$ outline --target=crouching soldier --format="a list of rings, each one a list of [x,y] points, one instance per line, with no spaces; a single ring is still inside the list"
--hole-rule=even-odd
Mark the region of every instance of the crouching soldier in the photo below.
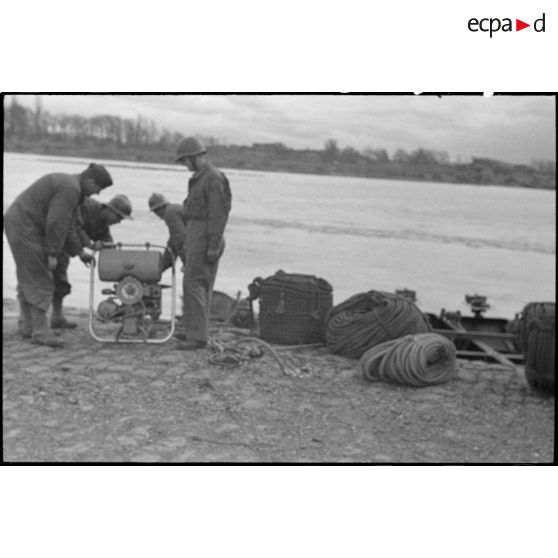
[[[78,256],[85,265],[89,265],[94,257],[85,252],[84,248],[95,250],[101,249],[105,243],[112,244],[113,240],[110,230],[111,226],[119,223],[124,219],[131,219],[132,207],[130,200],[124,195],[117,195],[107,203],[101,203],[92,199],[86,199],[78,209],[74,225],[67,238],[65,247],[58,260],[58,264],[53,274],[55,288],[52,303],[51,328],[64,328],[71,329],[77,327],[77,323],[68,321],[63,314],[63,300],[71,291],[71,285],[68,279],[67,271],[71,257]]]
[[[165,221],[169,231],[169,239],[164,253],[162,259],[162,271],[168,269],[172,264],[173,260],[180,258],[184,266],[184,246],[186,231],[182,204],[172,204],[161,194],[153,193],[148,200],[149,209],[155,213],[159,218]]]
[[[15,261],[17,280],[17,291],[20,307],[19,330],[24,338],[30,338],[32,342],[55,347],[63,345],[63,341],[56,337],[48,330],[47,313],[53,298],[54,286],[53,272],[56,268],[79,205],[88,197],[112,185],[112,178],[104,166],[92,163],[80,174],[51,173],[40,178],[20,194],[9,207],[4,217],[5,233]]]

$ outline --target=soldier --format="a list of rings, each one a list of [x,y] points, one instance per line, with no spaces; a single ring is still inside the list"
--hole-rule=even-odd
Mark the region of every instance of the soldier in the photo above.
[[[88,198],[78,209],[75,225],[68,235],[64,250],[59,255],[57,268],[52,272],[55,286],[52,304],[51,328],[64,328],[71,329],[77,327],[76,323],[67,320],[63,314],[63,298],[71,293],[71,285],[68,280],[67,271],[69,264],[70,258],[77,255],[87,266],[93,258],[83,250],[87,248],[98,250],[106,243],[114,243],[110,231],[110,226],[120,223],[124,219],[131,219],[132,207],[131,203],[127,196],[117,195],[107,203],[102,203]]]
[[[187,167],[193,174],[189,180],[187,197],[184,201],[183,211],[186,227],[184,249],[184,269],[183,284],[184,300],[183,317],[185,332],[185,342],[178,345],[179,350],[193,350],[204,348],[207,343],[211,302],[211,296],[219,262],[225,248],[224,233],[231,207],[231,192],[227,177],[207,161],[205,148],[196,138],[187,137],[178,144],[176,150],[176,162]]]
[[[183,214],[183,206],[180,204],[172,204],[161,194],[157,193],[153,193],[148,200],[149,209],[155,213],[159,218],[165,221],[169,231],[169,238],[166,249],[162,258],[162,269],[163,271],[170,267],[175,259],[179,257],[184,265],[184,244],[186,231],[186,227]]]
[[[80,174],[51,173],[40,178],[20,194],[9,207],[4,218],[5,232],[16,264],[17,290],[20,307],[19,330],[24,338],[29,338],[34,343],[55,347],[62,346],[63,342],[51,333],[48,328],[46,315],[52,300],[54,292],[53,272],[56,268],[70,229],[76,217],[77,208],[88,197],[112,185],[112,178],[104,166],[92,163]]]

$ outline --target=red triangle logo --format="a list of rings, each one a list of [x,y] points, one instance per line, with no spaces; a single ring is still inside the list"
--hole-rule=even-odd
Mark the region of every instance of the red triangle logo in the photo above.
[[[516,19],[516,31],[519,31],[526,28],[530,26],[531,25],[522,21],[523,20]]]

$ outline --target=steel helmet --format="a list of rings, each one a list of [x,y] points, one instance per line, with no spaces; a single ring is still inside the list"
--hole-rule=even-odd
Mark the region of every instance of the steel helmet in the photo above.
[[[157,193],[153,193],[150,197],[148,201],[149,208],[152,212],[169,204],[170,202],[166,199],[164,195]]]
[[[131,215],[132,211],[132,206],[130,201],[128,197],[124,195],[118,195],[113,198],[107,203],[104,205],[107,207],[118,215],[123,218],[132,219]]]
[[[202,143],[197,139],[193,137],[188,137],[181,140],[178,144],[176,148],[176,157],[175,161],[178,162],[184,158],[202,154],[206,152],[206,149]]]

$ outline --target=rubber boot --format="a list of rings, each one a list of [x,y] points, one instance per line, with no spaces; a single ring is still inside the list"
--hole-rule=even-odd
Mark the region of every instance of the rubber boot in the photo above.
[[[31,306],[32,326],[33,330],[32,335],[32,342],[38,344],[53,347],[60,347],[64,345],[64,342],[51,333],[47,326],[47,320],[46,311],[35,306]]]
[[[19,302],[20,306],[20,315],[18,321],[18,326],[19,332],[23,338],[27,339],[31,338],[33,329],[32,324],[31,305],[26,301],[20,298]]]
[[[66,320],[63,314],[63,298],[58,297],[54,297],[50,327],[57,329],[73,329],[77,327],[77,323]]]

